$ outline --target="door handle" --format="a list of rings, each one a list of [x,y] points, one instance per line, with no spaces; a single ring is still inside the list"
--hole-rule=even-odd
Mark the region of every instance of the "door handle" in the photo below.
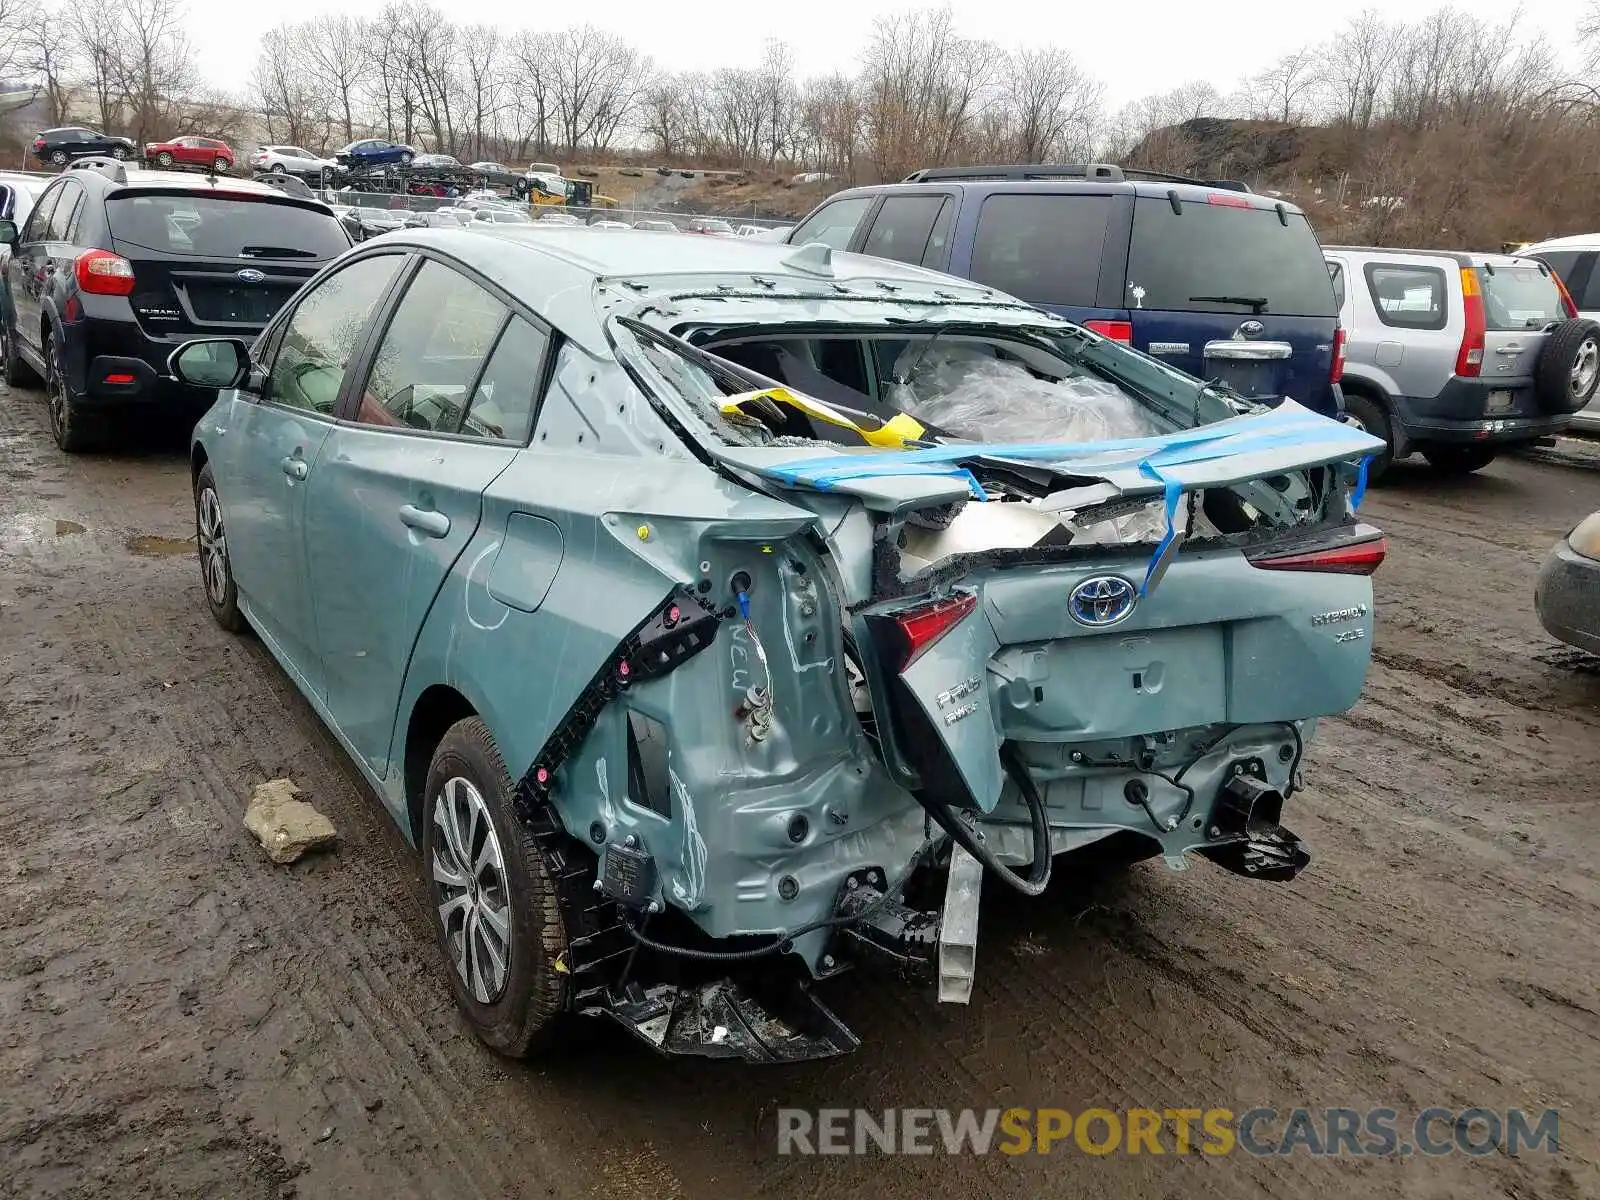
[[[308,464],[304,458],[291,456],[282,459],[281,466],[284,474],[291,479],[301,481],[305,480],[309,472]]]
[[[407,503],[399,509],[399,516],[402,523],[426,536],[437,538],[445,537],[450,531],[450,519],[444,514],[436,510],[425,510]]]
[[[1524,348],[1521,344],[1511,343],[1497,347],[1495,353],[1499,355],[1514,355],[1521,354]]]

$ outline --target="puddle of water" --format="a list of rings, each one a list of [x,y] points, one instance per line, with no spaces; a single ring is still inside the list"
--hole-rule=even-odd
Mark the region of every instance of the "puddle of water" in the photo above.
[[[55,536],[60,537],[80,534],[85,532],[85,526],[74,521],[58,519],[55,522]]]
[[[170,538],[152,535],[138,535],[128,539],[126,545],[128,550],[140,556],[155,557],[180,555],[194,553],[196,549],[194,537],[184,539]]]

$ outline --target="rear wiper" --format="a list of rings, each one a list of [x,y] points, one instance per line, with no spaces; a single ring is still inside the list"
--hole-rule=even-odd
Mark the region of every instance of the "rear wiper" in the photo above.
[[[1256,297],[1221,295],[1200,295],[1188,297],[1190,302],[1211,302],[1242,305],[1250,307],[1256,315],[1261,315],[1266,311],[1269,301],[1264,297]]]
[[[239,257],[246,258],[314,258],[319,257],[318,253],[298,248],[271,246],[243,246],[239,253]]]

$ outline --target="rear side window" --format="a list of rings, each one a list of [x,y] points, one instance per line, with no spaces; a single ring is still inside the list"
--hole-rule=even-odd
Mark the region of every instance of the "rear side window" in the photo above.
[[[912,264],[919,264],[923,261],[933,229],[942,209],[948,202],[945,196],[926,195],[922,196],[889,196],[880,208],[862,249],[864,253]]]
[[[1328,267],[1330,282],[1334,291],[1336,308],[1342,310],[1346,299],[1346,291],[1343,265],[1336,262],[1329,262]]]
[[[1448,296],[1445,271],[1441,268],[1394,264],[1368,263],[1363,269],[1374,308],[1381,322],[1390,327],[1426,330],[1442,330],[1448,321]]]
[[[1600,309],[1600,275],[1595,268],[1600,255],[1593,251],[1564,251],[1539,254],[1535,256],[1558,274],[1578,308],[1586,312]]]
[[[348,241],[335,218],[325,212],[268,200],[227,199],[195,193],[156,194],[124,193],[107,201],[107,218],[113,238],[120,243],[163,254],[234,259],[330,259],[348,249]]]
[[[866,196],[839,200],[828,204],[799,225],[790,237],[789,242],[795,246],[819,242],[836,250],[843,250],[849,243],[857,226],[873,202],[874,197]]]
[[[55,242],[70,242],[72,237],[74,221],[84,201],[84,190],[77,184],[69,182],[63,185],[60,198],[51,215],[48,240]]]
[[[1111,196],[1035,193],[990,195],[982,204],[969,274],[974,281],[991,286],[1033,304],[1094,306],[1106,226],[1112,203]]]
[[[1286,225],[1275,210],[1185,201],[1176,213],[1168,199],[1141,198],[1136,201],[1125,296],[1126,307],[1165,310],[1332,317],[1337,313],[1327,266],[1314,233],[1303,215],[1288,212]]]
[[[1492,331],[1505,331],[1538,329],[1553,322],[1567,319],[1554,280],[1547,270],[1530,264],[1514,266],[1495,266],[1491,272],[1486,266],[1478,270],[1482,288],[1487,328]]]

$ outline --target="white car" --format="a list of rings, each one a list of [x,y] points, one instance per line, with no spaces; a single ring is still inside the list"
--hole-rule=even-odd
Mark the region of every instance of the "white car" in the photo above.
[[[1530,244],[1518,251],[1519,256],[1535,258],[1547,264],[1560,278],[1581,317],[1600,322],[1600,233],[1569,236]],[[1573,415],[1572,427],[1600,433],[1600,394],[1586,406]]]
[[[337,164],[331,159],[318,156],[300,147],[291,145],[261,146],[248,156],[248,165],[255,170],[320,179],[323,170],[336,168]]]

